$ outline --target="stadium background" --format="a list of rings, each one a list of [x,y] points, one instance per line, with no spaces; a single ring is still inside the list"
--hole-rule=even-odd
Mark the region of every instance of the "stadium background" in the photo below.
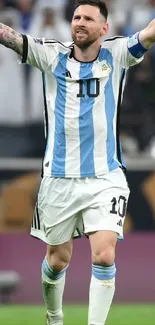
[[[44,324],[44,312],[40,281],[40,268],[45,252],[45,245],[40,241],[30,238],[29,233],[37,191],[39,186],[42,158],[45,146],[43,120],[42,116],[43,102],[41,87],[41,75],[28,66],[19,66],[13,52],[0,46],[0,53],[0,183],[0,316],[0,325],[18,325]],[[123,243],[118,243],[116,260],[117,266],[117,274],[115,303],[111,311],[107,324],[112,325],[117,323],[124,325],[134,324],[143,325],[155,325],[155,260],[154,256],[155,238],[155,90],[155,52],[153,48],[146,56],[144,61],[139,65],[131,69],[128,73],[122,106],[121,127],[121,137],[128,170],[127,176],[131,192],[125,226],[125,239]],[[12,26],[21,32],[40,37],[45,36],[55,38],[65,41],[71,38],[69,24],[72,16],[74,0],[52,0],[28,1],[20,0],[4,1],[0,0],[0,21]],[[89,245],[88,239],[84,238],[74,242],[73,258],[68,269],[66,286],[64,298],[65,304],[66,324],[82,325],[86,324],[86,310],[88,303],[88,292],[91,269]],[[155,15],[155,0],[135,1],[129,6],[121,0],[107,0],[109,7],[110,36],[118,34],[127,35],[144,27]]]

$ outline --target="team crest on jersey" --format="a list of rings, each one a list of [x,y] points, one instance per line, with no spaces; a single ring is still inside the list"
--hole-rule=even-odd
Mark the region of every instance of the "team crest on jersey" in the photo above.
[[[102,62],[102,67],[101,65],[102,71],[102,72],[106,72],[110,73],[112,69],[109,63],[105,60],[103,61]]]

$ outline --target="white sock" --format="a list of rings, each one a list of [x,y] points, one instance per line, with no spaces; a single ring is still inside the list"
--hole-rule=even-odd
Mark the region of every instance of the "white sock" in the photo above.
[[[50,278],[45,274],[43,268],[42,270],[42,285],[44,301],[47,309],[47,317],[49,320],[49,324],[52,325],[63,325],[63,320],[62,303],[65,281],[66,272],[62,272],[63,275],[58,279],[54,280]]]
[[[115,278],[104,280],[98,279],[92,275],[90,286],[89,297],[89,306],[88,321],[88,325],[104,325],[111,305],[115,290]]]

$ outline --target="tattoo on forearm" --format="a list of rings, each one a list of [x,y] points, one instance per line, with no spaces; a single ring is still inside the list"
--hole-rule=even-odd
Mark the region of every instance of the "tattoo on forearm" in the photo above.
[[[23,40],[22,36],[11,28],[1,23],[0,24],[0,44],[2,44],[7,47],[13,50],[19,54],[22,55],[23,47]]]

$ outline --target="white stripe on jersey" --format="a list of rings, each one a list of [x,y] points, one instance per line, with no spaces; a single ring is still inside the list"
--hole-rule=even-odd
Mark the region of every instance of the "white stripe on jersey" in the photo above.
[[[118,66],[118,62],[116,58],[114,60],[114,72],[113,76],[112,81],[114,91],[114,95],[116,106],[118,102],[119,90],[120,89],[115,87],[115,86],[119,79],[121,82],[122,70],[120,72],[120,70]],[[113,123],[113,127],[115,140],[115,148],[114,159],[116,160],[118,159],[117,152],[117,139],[116,135],[117,129],[116,131],[117,125],[117,107],[116,107],[114,115]]]
[[[95,168],[99,173],[99,175],[102,175],[103,171],[102,172],[103,165],[106,166],[105,171],[106,172],[108,171],[107,160],[106,143],[107,142],[102,140],[107,138],[107,125],[106,114],[104,109],[105,105],[105,99],[104,92],[100,99],[99,101],[97,97],[94,104],[93,112],[94,130],[94,160]],[[100,83],[100,89],[104,89],[106,81],[106,80],[107,79],[103,78]],[[103,126],[103,122],[104,124],[104,129]]]
[[[46,113],[48,117],[48,123],[47,127],[48,129],[46,149],[43,163],[44,165],[45,172],[47,176],[51,176],[52,170],[52,163],[53,155],[54,143],[55,123],[55,104],[57,93],[57,82],[55,78],[52,73],[48,73],[48,74],[43,73],[43,78],[45,94],[47,108],[47,112]],[[55,69],[55,68],[58,63],[58,57],[56,61],[55,60],[55,65],[53,65],[53,69]],[[52,91],[51,93],[51,89],[52,87]]]
[[[80,175],[80,142],[79,125],[80,105],[80,101],[78,97],[76,97],[77,89],[77,81],[79,78],[79,74],[80,64],[81,63],[77,62],[74,65],[74,76],[75,80],[73,83],[72,79],[72,75],[70,75],[71,78],[67,78],[68,83],[67,84],[67,91],[66,89],[67,95],[66,99],[65,120],[65,125],[66,147],[66,156],[65,171],[66,175],[70,174],[71,170],[74,170],[74,174],[76,175]],[[68,72],[72,71],[73,67],[73,63],[69,60],[68,59],[66,69],[67,67]],[[74,93],[74,98],[73,96]]]
[[[55,112],[54,114],[55,104],[54,106],[57,91],[57,87],[56,82],[55,80],[52,80],[53,89],[52,98],[53,99],[49,99],[46,95],[47,110],[48,118],[48,122],[47,129],[48,127],[47,141],[45,154],[44,159],[44,165],[45,171],[47,176],[51,176],[52,168],[52,160],[54,144],[54,139],[55,121]],[[47,75],[44,75],[45,85],[45,89],[46,93],[50,94],[50,92],[48,92],[49,79],[48,79]],[[51,73],[51,78],[54,79],[52,75]],[[55,81],[55,87],[54,85],[54,81]]]

